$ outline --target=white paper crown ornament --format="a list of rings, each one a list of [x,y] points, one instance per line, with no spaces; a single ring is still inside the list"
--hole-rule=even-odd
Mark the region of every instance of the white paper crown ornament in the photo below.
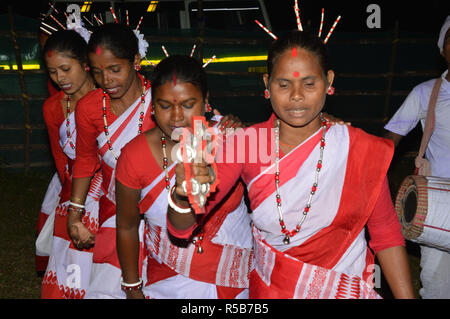
[[[133,31],[135,35],[138,40],[138,43],[139,53],[141,57],[142,58],[146,57],[147,49],[149,45],[147,41],[144,39],[144,35],[142,34],[137,30],[133,30]]]
[[[81,35],[86,42],[86,43],[89,42],[90,36],[91,36],[91,32],[85,28],[82,21],[78,19],[75,20],[76,22],[70,21],[70,15],[67,20],[67,29],[76,31],[77,33]]]
[[[303,31],[303,28],[301,22],[300,15],[300,11],[297,0],[295,0],[294,3],[294,12],[296,16],[297,27],[299,31]],[[327,35],[323,41],[325,45],[327,43],[337,24],[341,18],[341,16],[338,16],[336,20],[334,22]],[[268,34],[274,39],[277,40],[277,36],[274,34],[262,24],[257,20],[255,20],[255,24],[256,23]],[[320,39],[322,32],[324,17],[324,10],[322,7],[321,19],[318,36]]]

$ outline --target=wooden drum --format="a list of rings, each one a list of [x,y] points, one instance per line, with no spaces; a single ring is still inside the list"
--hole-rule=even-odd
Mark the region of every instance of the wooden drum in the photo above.
[[[395,208],[401,224],[404,237],[408,240],[443,250],[450,251],[450,179],[428,176],[410,175],[404,179],[398,192],[396,199]]]

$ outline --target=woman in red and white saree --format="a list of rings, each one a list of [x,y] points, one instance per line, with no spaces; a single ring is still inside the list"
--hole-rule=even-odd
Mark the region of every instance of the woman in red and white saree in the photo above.
[[[235,183],[227,197],[207,219],[201,221],[201,229],[189,240],[173,244],[168,235],[166,224],[166,216],[168,201],[168,194],[175,183],[175,163],[170,155],[176,142],[171,140],[174,127],[183,127],[191,125],[192,116],[203,116],[207,102],[206,74],[200,63],[190,57],[173,55],[160,62],[154,70],[152,82],[152,95],[154,115],[157,126],[134,139],[123,148],[116,170],[117,218],[117,244],[127,298],[171,298],[175,299],[248,298],[248,278],[252,257],[252,240],[249,215],[243,197],[244,188],[242,183]],[[145,274],[138,274],[138,228],[140,214],[144,217],[146,225],[145,242],[148,255],[147,270]],[[238,124],[234,118],[215,116],[210,120],[218,127],[230,127]]]
[[[92,250],[80,250],[73,245],[67,231],[67,217],[72,181],[72,171],[76,147],[75,112],[77,101],[95,87],[92,79],[86,69],[87,64],[86,43],[84,39],[74,31],[59,31],[49,37],[44,47],[44,54],[49,75],[62,89],[45,101],[43,108],[44,118],[47,126],[51,149],[57,171],[56,180],[62,186],[52,188],[54,192],[47,191],[45,200],[58,200],[54,214],[54,222],[52,226],[49,260],[43,280],[41,294],[41,298],[83,298],[89,283],[92,260]],[[98,223],[98,204],[101,179],[101,175],[96,173],[86,200],[86,213],[81,222],[95,234]]]
[[[335,74],[326,64],[326,54],[323,41],[305,32],[293,31],[280,37],[273,44],[268,56],[269,73],[263,77],[274,112],[268,121],[246,129],[242,136],[254,136],[256,140],[244,143],[229,141],[224,145],[217,159],[219,184],[216,195],[208,203],[213,206],[237,178],[241,177],[247,186],[252,213],[255,260],[255,268],[250,275],[250,298],[378,298],[371,281],[375,267],[373,249],[395,298],[413,298],[413,294],[403,237],[390,197],[386,175],[393,152],[393,145],[388,141],[368,134],[359,129],[338,125],[329,127],[320,115]],[[183,230],[195,223],[195,219],[184,220],[173,210],[169,208],[169,218],[172,222],[168,227],[173,235],[181,238],[188,235]],[[176,169],[177,181],[176,195],[183,196],[184,166],[179,164]],[[199,183],[210,180],[209,171],[194,164],[192,168]],[[370,235],[369,248],[365,238],[365,225]],[[186,206],[186,201],[179,200],[177,205]]]
[[[88,46],[88,54],[94,78],[101,88],[89,94],[79,102],[76,113],[77,131],[77,159],[74,165],[74,179],[70,203],[83,206],[88,187],[96,170],[100,167],[103,177],[99,207],[99,228],[95,236],[80,223],[83,214],[74,210],[70,212],[68,224],[69,234],[76,245],[81,248],[94,246],[91,279],[86,298],[124,298],[125,294],[121,290],[120,285],[121,271],[117,256],[115,241],[116,233],[115,173],[116,163],[123,146],[138,135],[154,126],[149,113],[151,100],[150,83],[137,72],[140,61],[137,38],[130,29],[119,24],[105,24],[98,28],[91,36]],[[143,236],[143,222],[140,235]]]

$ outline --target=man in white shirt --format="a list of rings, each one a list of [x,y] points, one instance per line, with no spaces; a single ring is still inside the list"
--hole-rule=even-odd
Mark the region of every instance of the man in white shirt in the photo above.
[[[447,70],[441,75],[442,81],[436,104],[434,129],[428,144],[425,154],[426,159],[430,162],[431,175],[441,177],[450,178],[450,54],[450,16],[448,16],[441,29],[438,44],[441,54],[447,62]],[[392,139],[396,147],[403,136],[407,135],[420,121],[424,128],[431,93],[436,79],[432,79],[418,85],[413,89],[404,102],[384,128],[388,131],[384,137]],[[436,298],[450,298],[450,252],[421,245],[421,272],[420,276],[422,284],[420,291],[421,297],[425,299]]]

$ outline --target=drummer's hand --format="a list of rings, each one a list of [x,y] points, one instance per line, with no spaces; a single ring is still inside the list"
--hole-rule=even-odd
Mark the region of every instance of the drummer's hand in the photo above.
[[[88,249],[94,244],[95,240],[95,236],[89,230],[81,221],[81,214],[76,212],[70,211],[68,215],[67,226],[69,236],[72,240],[75,246],[79,249]]]
[[[331,125],[339,124],[342,125],[351,125],[351,122],[345,122],[341,119],[329,114],[325,112],[322,113],[322,114],[327,123]]]

